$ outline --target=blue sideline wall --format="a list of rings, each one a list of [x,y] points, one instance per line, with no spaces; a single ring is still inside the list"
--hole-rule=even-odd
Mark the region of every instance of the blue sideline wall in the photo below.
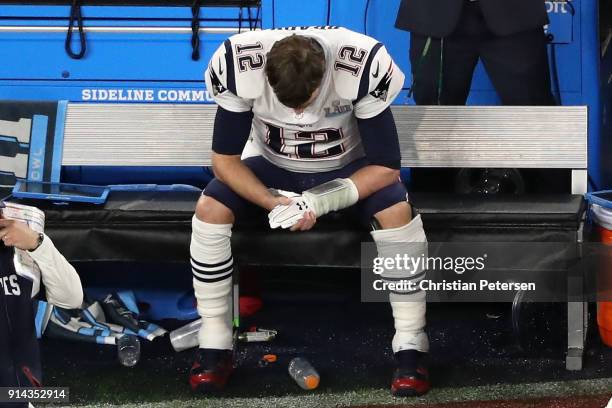
[[[1,5],[0,10],[0,45],[4,63],[0,65],[0,99],[68,100],[78,102],[210,103],[201,77],[207,61],[227,34],[201,34],[201,60],[191,60],[191,34],[189,30],[178,33],[171,30],[190,28],[192,10],[188,7],[86,6],[82,9],[86,27],[111,28],[106,32],[87,32],[87,52],[83,59],[70,59],[64,49],[69,10],[69,6]],[[610,184],[610,161],[605,159],[601,143],[609,143],[610,132],[604,139],[601,132],[602,114],[600,98],[599,64],[600,60],[596,0],[573,0],[570,7],[564,0],[546,1],[551,21],[549,31],[554,38],[550,47],[556,57],[552,67],[559,79],[560,91],[555,88],[563,105],[589,105],[589,173],[598,188]],[[411,78],[408,57],[409,34],[393,27],[400,0],[331,0],[330,23],[366,33],[383,41],[406,75],[405,90],[395,103],[412,104],[407,91]],[[327,0],[296,1],[292,0],[262,0],[261,25],[265,28],[302,25],[327,25]],[[202,7],[201,27],[238,27],[239,8],[233,7]],[[475,105],[499,104],[498,99],[481,65],[478,65],[468,103]],[[249,29],[247,9],[242,9],[243,29]],[[76,29],[72,45],[76,51],[80,47]],[[259,15],[253,7],[250,11],[252,19]]]

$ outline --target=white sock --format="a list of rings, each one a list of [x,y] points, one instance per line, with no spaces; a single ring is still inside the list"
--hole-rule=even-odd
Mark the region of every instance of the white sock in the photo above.
[[[233,261],[231,253],[231,224],[211,224],[198,220],[194,214],[192,221],[192,233],[190,249],[194,291],[196,296],[198,313],[202,318],[202,326],[199,333],[199,348],[224,349],[228,350],[233,348],[231,315],[232,299],[232,283]]]
[[[429,349],[429,343],[427,335],[424,330],[426,323],[426,295],[424,291],[419,290],[411,292],[390,292],[390,299],[396,330],[392,343],[393,353],[403,350],[417,350],[426,353]],[[411,222],[404,226],[392,229],[372,231],[371,234],[377,246],[378,256],[384,258],[395,258],[397,254],[418,258],[427,257],[427,240],[424,232],[420,215],[417,215]],[[404,270],[388,270],[381,276],[390,280],[405,279],[410,279],[417,282],[425,278],[422,262],[417,270],[408,272]]]

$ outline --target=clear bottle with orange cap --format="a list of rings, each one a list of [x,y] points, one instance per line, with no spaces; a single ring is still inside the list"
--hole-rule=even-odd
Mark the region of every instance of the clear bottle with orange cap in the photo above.
[[[307,390],[313,390],[318,387],[320,380],[319,375],[312,365],[304,358],[300,357],[296,357],[290,361],[288,368],[289,374],[302,389]]]

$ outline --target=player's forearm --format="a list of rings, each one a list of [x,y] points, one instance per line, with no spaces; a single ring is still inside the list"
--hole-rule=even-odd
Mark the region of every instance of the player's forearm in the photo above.
[[[271,210],[276,204],[274,197],[264,185],[249,168],[242,163],[239,156],[230,156],[213,153],[212,161],[213,165],[213,170],[217,179],[224,183],[236,193],[245,199],[267,210]]]
[[[359,199],[361,200],[366,198],[372,194],[398,181],[400,176],[400,171],[398,170],[387,167],[374,165],[369,165],[360,169],[351,175],[350,178],[356,186],[359,193]]]
[[[305,230],[303,225],[307,225],[307,229],[311,228],[314,223],[305,219],[304,214],[311,211],[316,218],[333,211],[337,211],[351,206],[379,190],[399,181],[399,171],[383,166],[369,165],[353,173],[349,179],[339,178],[326,182],[303,192],[302,196],[287,204],[275,208],[269,215],[270,225],[273,229],[279,227],[286,228],[290,227]]]

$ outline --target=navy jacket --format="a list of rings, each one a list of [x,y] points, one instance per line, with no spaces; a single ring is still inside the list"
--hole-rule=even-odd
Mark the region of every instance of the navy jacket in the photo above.
[[[17,274],[14,265],[14,249],[0,243],[0,387],[31,387],[37,385],[32,383],[32,378],[41,381],[40,355],[35,330],[34,310],[32,298],[32,288],[33,282],[24,277]],[[5,405],[15,407],[20,405],[15,404]]]

